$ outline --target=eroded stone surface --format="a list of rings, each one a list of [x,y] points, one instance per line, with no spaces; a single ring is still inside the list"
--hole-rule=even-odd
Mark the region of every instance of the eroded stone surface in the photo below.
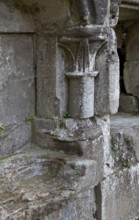
[[[139,217],[138,202],[139,204],[138,197],[139,193],[138,184],[139,176],[138,169],[138,165],[129,169],[124,169],[124,170],[112,175],[102,182],[102,219],[105,220],[111,220],[111,219],[115,220],[120,219],[120,220],[131,219],[135,219],[138,215]]]
[[[138,146],[139,118],[123,115],[114,117],[110,125],[109,115],[117,113],[119,101],[119,62],[118,58],[115,32],[110,28],[115,26],[118,20],[119,7],[120,1],[116,0],[109,1],[105,0],[85,0],[73,1],[63,0],[41,1],[33,0],[10,0],[6,2],[2,0],[0,12],[0,28],[3,32],[0,37],[0,52],[1,56],[0,77],[0,105],[1,109],[0,120],[0,154],[0,220],[94,220],[98,219],[107,220],[131,220],[138,218],[138,169],[139,153]],[[71,102],[70,97],[69,73],[73,76],[83,74],[82,82],[73,83]],[[137,69],[138,63],[134,66],[135,59],[127,60],[129,66],[128,70],[131,74],[132,70]],[[135,46],[131,45],[136,50],[135,58],[130,52],[130,44],[128,44],[128,57],[137,59],[137,51]],[[92,82],[84,82],[88,74],[95,76]],[[28,145],[32,138],[41,148]],[[4,31],[13,33],[4,36]],[[81,106],[82,113],[77,110],[80,104]],[[137,34],[132,42],[137,41]],[[136,82],[133,87],[137,90]],[[124,27],[131,27],[127,23]],[[73,108],[72,101],[76,102]],[[33,31],[35,35],[28,34]],[[33,118],[35,113],[37,117]]]
[[[25,153],[19,154],[8,158],[1,158],[0,163],[0,175],[1,191],[0,189],[1,198],[0,207],[1,211],[0,213],[1,219],[24,219],[28,220],[33,219],[44,219],[53,212],[65,206],[67,202],[71,201],[76,198],[77,200],[77,204],[81,204],[76,197],[77,193],[81,192],[78,197],[85,195],[82,189],[95,186],[96,172],[96,165],[95,161],[91,160],[79,159],[73,156],[72,157],[61,153],[53,153],[49,151],[38,149],[40,148],[35,148],[30,150]],[[68,207],[63,210],[61,215],[66,216],[66,210]],[[90,202],[92,202],[94,207],[95,207],[94,199],[90,197]],[[78,207],[76,211],[80,213],[80,208]],[[71,216],[74,215],[73,212],[75,210],[71,210]],[[88,195],[91,196],[88,190]],[[90,210],[90,215],[92,213]],[[87,207],[90,209],[90,206]]]
[[[116,165],[120,165],[123,167],[130,167],[138,162],[139,156],[138,138],[139,134],[139,120],[138,116],[128,115],[130,114],[123,114],[125,115],[115,116],[113,120],[112,118],[111,133],[111,143],[112,153],[115,160]]]

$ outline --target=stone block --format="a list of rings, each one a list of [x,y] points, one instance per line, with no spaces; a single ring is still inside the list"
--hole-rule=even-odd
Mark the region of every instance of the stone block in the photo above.
[[[0,54],[1,58],[0,63],[0,106],[1,110],[0,115],[0,122],[6,125],[15,124],[13,123],[24,121],[32,115],[34,115],[35,97],[34,79],[33,60],[33,40],[32,35],[22,34],[24,35],[13,35],[15,34],[7,35],[4,34],[0,36]]]
[[[46,35],[42,35],[37,37],[37,58],[38,56],[37,65],[37,70],[38,74],[37,81],[37,115],[38,117],[47,118],[51,118],[55,116],[59,116],[60,114],[60,107],[59,109],[60,102],[59,98],[58,98],[56,90],[57,86],[56,65],[57,61],[57,53],[56,36],[52,36],[50,37]],[[49,56],[47,53],[49,50]]]
[[[124,74],[124,81],[125,87],[127,94],[130,94],[137,97],[138,99],[139,97],[139,76],[138,71],[139,65],[139,61],[128,61],[125,63]]]
[[[134,166],[129,169],[125,169],[121,171],[106,178],[101,184],[102,195],[101,202],[102,200],[102,205],[101,216],[102,220],[129,220],[138,219],[139,217],[139,211],[138,207],[139,201],[139,186],[138,188],[139,174],[138,170],[139,168],[137,164],[136,166]]]
[[[121,94],[120,96],[119,111],[119,112],[132,113],[138,113],[139,111],[139,103],[137,98],[133,96],[129,95]]]
[[[36,133],[39,133],[44,135],[49,135],[56,141],[64,141],[69,142],[78,141],[82,141],[88,139],[94,139],[98,137],[102,134],[102,131],[100,127],[95,121],[96,120],[88,119],[86,121],[83,119],[79,120],[79,119],[76,120],[72,119],[56,118],[57,121],[55,125],[52,130],[46,126],[47,127],[42,126],[45,124],[41,124],[39,128],[39,125],[37,121],[36,120],[37,126]]]
[[[95,160],[97,164],[97,169],[96,182],[100,183],[99,182],[103,179],[103,174],[104,158],[104,151],[103,147],[104,145],[104,141],[103,136],[99,136],[99,137],[93,140],[88,139],[90,140],[82,141],[78,142],[79,147],[80,151],[81,153],[82,151],[82,156],[84,156],[86,158]]]

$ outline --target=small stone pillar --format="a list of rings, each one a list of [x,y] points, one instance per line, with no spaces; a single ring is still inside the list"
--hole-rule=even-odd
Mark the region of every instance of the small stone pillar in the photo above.
[[[72,58],[73,62],[72,66],[70,68],[70,72],[65,73],[66,77],[69,79],[68,94],[68,112],[72,118],[83,118],[81,119],[89,118],[94,116],[94,89],[95,85],[94,80],[98,73],[99,72],[94,69],[96,68],[95,63],[96,55],[99,49],[101,48],[105,41],[106,36],[101,34],[99,34],[97,29],[88,28],[84,29],[83,30],[79,28],[79,29],[72,30],[72,35],[70,31],[67,35],[63,36],[62,35],[59,39],[60,44],[64,45],[63,47]],[[95,33],[94,35],[91,33]]]
[[[96,77],[98,73],[97,71],[92,71],[94,72],[87,72],[89,73],[83,72],[72,72],[66,73],[66,75],[69,79],[69,113],[72,118],[80,117],[81,118],[89,118],[94,116],[94,77]]]

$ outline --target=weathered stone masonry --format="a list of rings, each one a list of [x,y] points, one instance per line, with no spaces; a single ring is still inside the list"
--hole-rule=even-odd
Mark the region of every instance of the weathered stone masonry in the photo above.
[[[138,139],[139,129],[138,108],[138,37],[136,33],[139,18],[137,1],[99,0],[39,0],[0,0],[0,7],[0,220],[135,220],[139,219],[139,143]],[[119,73],[119,58],[117,52],[117,47],[119,54],[123,52],[123,57],[119,55],[121,63],[120,67],[121,77]],[[118,109],[124,113],[117,114]],[[125,112],[132,113],[133,115],[125,114]]]

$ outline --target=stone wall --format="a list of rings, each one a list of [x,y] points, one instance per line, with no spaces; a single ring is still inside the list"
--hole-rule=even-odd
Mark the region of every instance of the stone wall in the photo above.
[[[34,54],[33,31],[33,23],[29,15],[26,16],[22,14],[16,9],[11,1],[6,2],[1,0],[0,5],[1,16],[0,27],[0,89],[0,109],[1,137],[1,141],[0,148],[1,156],[4,156],[8,154],[12,154],[17,151],[26,148],[28,144],[31,140],[31,126],[25,122],[26,120],[35,114],[34,108],[35,104],[35,99],[34,66]]]
[[[139,202],[138,175],[138,117],[123,114],[114,116],[118,111],[120,90],[119,85],[119,60],[117,52],[117,37],[119,48],[122,44],[122,39],[116,36],[114,29],[118,22],[120,0],[81,0],[77,1],[67,0],[39,0],[20,0],[10,0],[6,2],[1,0],[0,5],[0,92],[0,157],[0,220],[7,220],[91,220],[135,220],[139,218],[138,206]],[[137,36],[134,31],[139,25],[134,25],[129,33],[134,33],[133,46]],[[136,61],[127,59],[127,63],[132,65]],[[133,70],[124,68],[129,75]],[[131,56],[131,52],[127,52],[127,57]],[[131,51],[128,45],[126,51]],[[122,35],[119,30],[117,36]],[[132,85],[132,80],[128,79]],[[123,5],[127,4],[124,0]]]

